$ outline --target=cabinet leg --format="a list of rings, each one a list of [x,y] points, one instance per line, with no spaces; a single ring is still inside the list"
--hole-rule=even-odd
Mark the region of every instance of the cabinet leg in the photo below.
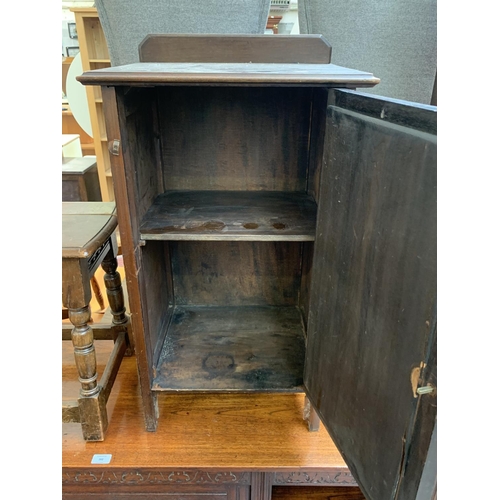
[[[113,334],[115,338],[120,332],[125,332],[127,341],[127,349],[125,355],[129,356],[133,354],[133,349],[130,343],[129,333],[130,329],[130,320],[126,312],[124,297],[120,274],[117,272],[118,262],[112,250],[111,250],[102,262],[102,267],[105,272],[104,279],[108,300],[113,318]]]
[[[151,432],[155,432],[157,428],[159,414],[158,401],[157,394],[149,390],[149,394],[145,397],[142,398],[143,402],[143,406],[145,419],[145,423],[146,431]]]
[[[308,424],[309,431],[314,432],[318,431],[320,426],[320,421],[319,417],[317,413],[314,409],[306,395],[304,402],[304,409],[303,416],[304,420],[307,420]]]
[[[69,309],[69,318],[74,327],[72,331],[72,338],[75,360],[81,385],[79,402],[80,418],[84,439],[88,441],[102,441],[108,425],[106,406],[100,392],[100,388],[97,382],[97,365],[92,330],[89,324],[91,315],[89,305],[77,309]]]

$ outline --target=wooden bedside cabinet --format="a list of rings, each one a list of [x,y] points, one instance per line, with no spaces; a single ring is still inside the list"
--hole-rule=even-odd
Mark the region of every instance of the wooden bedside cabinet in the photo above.
[[[330,47],[320,36],[271,37],[267,36],[213,37],[207,49],[207,35],[188,37],[218,56],[240,46],[240,55],[206,63],[195,51],[185,62],[145,62],[83,73],[81,83],[101,86],[110,141],[116,139],[112,165],[146,426],[150,431],[167,424],[158,413],[157,397],[200,392],[287,393],[304,391],[311,405],[310,425],[314,429],[316,413],[325,425],[368,499],[413,498],[418,489],[435,421],[436,247],[436,108],[355,93],[352,89],[374,86],[379,80],[370,73],[329,65]],[[269,56],[278,45],[306,47],[312,40],[328,52],[327,62],[306,63],[305,50],[288,50],[285,60],[273,63]]]

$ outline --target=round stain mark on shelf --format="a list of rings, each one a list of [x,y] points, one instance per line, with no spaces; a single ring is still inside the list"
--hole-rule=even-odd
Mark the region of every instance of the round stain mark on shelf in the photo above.
[[[243,224],[243,226],[245,229],[256,229],[260,226],[258,224],[254,223],[247,223]]]
[[[218,376],[229,372],[234,370],[235,366],[234,360],[233,356],[225,353],[212,353],[203,359],[203,369],[213,376]]]
[[[274,222],[273,227],[278,230],[282,230],[286,228],[286,225],[282,223],[275,223]]]
[[[202,229],[207,230],[222,230],[225,226],[224,222],[218,221],[209,221],[204,223],[201,227]]]

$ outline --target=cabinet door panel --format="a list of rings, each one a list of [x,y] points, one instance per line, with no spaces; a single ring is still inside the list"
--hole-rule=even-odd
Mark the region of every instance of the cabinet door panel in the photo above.
[[[411,487],[405,487],[405,470],[412,475],[414,484],[417,488],[426,453],[416,453],[411,444],[422,447],[422,439],[415,435],[416,430],[432,428],[436,410],[435,393],[419,396],[415,390],[429,378],[427,366],[435,345],[436,315],[436,161],[435,108],[381,99],[347,91],[335,91],[328,110],[313,268],[305,373],[304,379],[306,392],[367,498],[373,500],[412,498]],[[425,399],[433,404],[420,404]]]

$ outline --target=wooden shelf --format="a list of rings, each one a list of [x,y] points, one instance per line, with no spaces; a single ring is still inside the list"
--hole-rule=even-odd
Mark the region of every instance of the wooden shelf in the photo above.
[[[252,241],[313,241],[315,237],[316,215],[317,206],[313,198],[304,192],[246,191],[168,191],[157,197],[143,219],[140,228],[141,237],[145,240],[229,240]]]
[[[209,306],[187,307],[177,306],[173,313],[158,362],[153,387],[154,391],[189,391],[216,392],[220,391],[255,392],[303,392],[302,382],[305,347],[301,315],[297,307],[246,306],[232,307],[219,307]]]

